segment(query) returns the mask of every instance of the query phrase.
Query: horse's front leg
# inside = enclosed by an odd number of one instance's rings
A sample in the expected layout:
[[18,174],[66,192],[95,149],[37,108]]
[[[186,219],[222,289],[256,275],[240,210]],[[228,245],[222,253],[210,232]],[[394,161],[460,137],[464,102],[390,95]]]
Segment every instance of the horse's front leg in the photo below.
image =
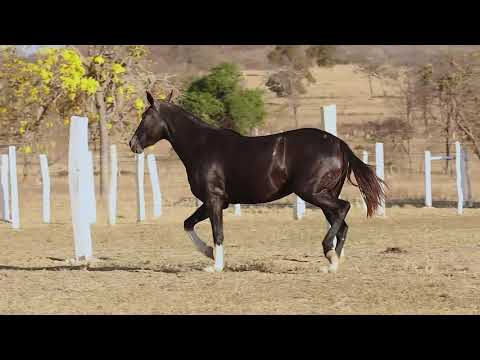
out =
[[184,225],[184,229],[190,238],[197,249],[199,251],[203,254],[209,258],[214,259],[213,254],[213,249],[202,241],[196,233],[193,227],[198,223],[208,218],[207,208],[205,204],[202,204],[195,212],[192,216],[185,220]]
[[218,272],[223,271],[224,265],[224,260],[223,241],[224,237],[223,232],[223,214],[224,202],[220,197],[216,197],[208,199],[207,203],[208,215],[210,219],[214,241],[215,247],[215,256],[214,254],[215,261],[214,270]]

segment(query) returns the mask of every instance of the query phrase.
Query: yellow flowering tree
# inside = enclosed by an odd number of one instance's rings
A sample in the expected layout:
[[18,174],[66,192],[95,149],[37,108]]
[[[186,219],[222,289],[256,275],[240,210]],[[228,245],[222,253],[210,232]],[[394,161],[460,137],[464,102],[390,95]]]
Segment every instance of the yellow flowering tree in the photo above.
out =
[[86,57],[84,61],[88,76],[96,80],[99,85],[95,93],[94,100],[96,112],[94,120],[98,122],[97,131],[94,135],[100,139],[101,163],[101,189],[107,189],[108,183],[108,148],[109,136],[113,135],[120,138],[125,144],[131,136],[145,108],[144,98],[146,89],[154,91],[159,97],[167,83],[149,70],[151,64],[147,49],[143,46],[115,46],[93,45],[88,47]]
[[[26,59],[18,54],[13,46],[2,50],[0,66],[0,81],[2,85],[0,100],[2,110],[0,114],[0,122],[6,131],[5,135],[20,144],[19,151],[28,154],[34,151],[44,151],[42,139],[42,130],[51,129],[58,123],[58,119],[81,113],[81,109],[92,95],[96,92],[98,85],[97,81],[87,75],[79,55],[74,49],[46,49],[40,52],[32,59]],[[27,156],[24,163],[24,175],[28,165]]]
[[143,100],[146,89],[157,90],[157,96],[161,95],[162,89],[167,83],[164,78],[160,79],[149,70],[150,62],[146,48],[142,46],[91,46],[83,53],[75,48],[47,48],[38,52],[29,60],[17,54],[14,47],[7,47],[0,49],[0,122],[6,131],[4,135],[23,144],[20,150],[26,153],[42,151],[41,146],[46,142],[41,136],[51,134],[59,126],[68,126],[70,116],[75,115],[88,116],[93,141],[99,140],[101,156],[100,170],[101,178],[100,185],[101,194],[105,193],[108,185],[108,145],[110,135],[119,135],[123,141],[129,138],[145,107]]

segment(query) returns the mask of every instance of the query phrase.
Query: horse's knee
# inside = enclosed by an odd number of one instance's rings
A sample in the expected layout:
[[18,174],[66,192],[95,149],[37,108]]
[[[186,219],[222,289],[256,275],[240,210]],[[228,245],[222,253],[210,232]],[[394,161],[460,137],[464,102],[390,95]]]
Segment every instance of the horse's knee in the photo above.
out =
[[184,222],[184,230],[187,231],[192,231],[194,226],[193,227],[193,223],[194,222],[190,221],[190,219],[186,219]]

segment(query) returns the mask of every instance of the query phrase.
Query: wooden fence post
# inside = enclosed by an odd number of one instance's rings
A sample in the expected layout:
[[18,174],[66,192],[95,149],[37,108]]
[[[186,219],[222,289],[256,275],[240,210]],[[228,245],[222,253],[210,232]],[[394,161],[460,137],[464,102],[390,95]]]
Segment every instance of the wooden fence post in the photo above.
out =
[[118,172],[118,168],[117,151],[115,145],[110,145],[110,168],[111,172],[110,177],[109,205],[109,224],[112,225],[116,224],[117,199],[117,190]]
[[461,162],[462,154],[460,142],[456,141],[455,143],[456,155],[455,159],[456,163],[456,180],[458,197],[457,212],[460,215],[464,214],[463,213],[463,198],[462,179]]
[[469,164],[468,153],[469,152],[464,149],[462,149],[461,154],[462,155],[461,160],[462,185],[464,200],[465,204],[470,207],[473,207],[473,197],[471,187],[469,168]]
[[153,210],[154,218],[157,218],[161,216],[162,210],[160,185],[159,184],[158,173],[156,163],[155,155],[150,153],[147,157],[147,162],[152,191],[153,199]]
[[20,227],[19,201],[18,196],[17,170],[16,165],[16,151],[15,146],[9,146],[9,153],[8,157],[9,163],[9,180],[10,184],[11,206],[11,213],[12,229],[19,229]]
[[[363,150],[362,159],[365,164],[368,164],[368,152],[365,150]],[[363,210],[364,209],[366,212],[367,208],[366,203],[362,196],[361,198]]]
[[[376,143],[376,154],[375,152],[376,160],[376,174],[379,178],[383,180],[385,179],[384,174],[384,160],[383,143]],[[386,214],[385,204],[385,200],[383,199],[378,209],[377,214],[380,216],[385,216]]]
[[425,199],[425,206],[428,207],[432,207],[432,191],[431,170],[431,152],[429,151],[425,151],[424,166],[424,177]]
[[75,257],[77,260],[90,258],[92,255],[92,244],[89,219],[90,203],[91,194],[89,194],[91,188],[89,185],[89,163],[88,140],[88,119],[85,117],[72,116],[70,124],[69,143],[69,156],[68,165],[70,198],[71,206],[73,228],[75,252]]
[[50,211],[50,180],[48,168],[48,160],[46,154],[40,154],[39,157],[41,170],[42,184],[42,212],[43,222],[48,224],[51,220]]
[[[321,120],[325,131],[337,137],[336,110],[336,105],[322,106],[321,116]],[[326,219],[326,226],[328,232],[331,227],[330,223]],[[334,249],[336,247],[337,241],[337,236],[333,240]]]
[[2,154],[0,160],[1,158],[0,167],[0,192],[2,203],[1,202],[2,212],[2,220],[9,222],[10,220],[10,199],[9,194],[10,196],[9,181],[9,168],[8,155]]
[[299,196],[295,195],[294,205],[293,210],[294,208],[294,218],[295,220],[299,220],[302,219],[305,213],[305,202]]
[[141,222],[145,220],[145,211],[144,188],[144,153],[136,154],[136,183],[137,205],[137,222]]

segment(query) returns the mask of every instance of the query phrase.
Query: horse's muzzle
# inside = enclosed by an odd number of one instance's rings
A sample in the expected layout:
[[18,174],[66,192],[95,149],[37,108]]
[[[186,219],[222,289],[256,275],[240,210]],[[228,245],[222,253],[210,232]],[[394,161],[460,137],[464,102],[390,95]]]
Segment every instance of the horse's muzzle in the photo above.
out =
[[143,153],[144,149],[142,147],[139,143],[137,136],[133,136],[129,143],[129,144],[131,151],[137,154],[139,154]]

